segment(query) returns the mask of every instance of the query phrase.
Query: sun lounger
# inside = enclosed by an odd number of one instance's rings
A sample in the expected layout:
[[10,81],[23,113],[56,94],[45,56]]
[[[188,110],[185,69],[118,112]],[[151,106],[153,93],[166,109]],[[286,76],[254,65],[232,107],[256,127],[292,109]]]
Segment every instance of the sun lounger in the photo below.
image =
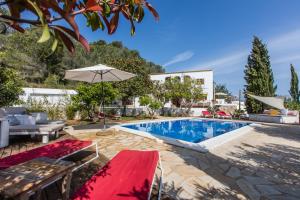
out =
[[41,135],[42,137],[42,142],[44,143],[48,143],[49,141],[49,136],[52,135],[53,135],[57,136],[59,132],[60,131],[64,128],[64,124],[57,124],[53,123],[55,124],[28,125],[20,125],[10,126],[9,129],[9,134],[12,135]]
[[223,111],[218,111],[217,114],[218,119],[219,118],[223,118],[223,119],[227,118],[228,119],[232,119],[232,115],[228,114]]
[[159,190],[158,199],[160,199],[162,184],[162,171],[160,159],[158,151],[144,151],[124,150],[119,153],[101,169],[85,183],[82,187],[77,190],[71,199],[74,200],[96,200],[100,199],[119,200],[145,200],[150,199],[156,168],[160,165],[161,172]]
[[95,146],[96,150],[96,156],[84,163],[80,165],[73,169],[75,170],[86,164],[90,162],[98,157],[98,151],[97,144],[96,142],[75,140],[68,139],[66,140],[65,140],[50,144],[13,155],[0,159],[0,170],[7,168],[11,166],[17,165],[36,158],[42,157],[46,157],[54,159],[61,160],[72,155],[84,150],[93,146]]
[[209,118],[214,116],[208,111],[202,111],[202,116],[206,118]]

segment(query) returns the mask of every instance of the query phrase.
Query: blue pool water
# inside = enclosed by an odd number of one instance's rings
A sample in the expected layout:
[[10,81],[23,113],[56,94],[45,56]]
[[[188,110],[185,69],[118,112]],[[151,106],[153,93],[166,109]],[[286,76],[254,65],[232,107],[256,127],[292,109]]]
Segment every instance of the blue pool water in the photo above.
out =
[[136,130],[141,131],[147,132],[154,135],[167,137],[175,139],[183,140],[189,142],[198,143],[207,139],[218,136],[233,130],[240,128],[244,126],[249,125],[249,123],[238,122],[222,121],[212,120],[190,119],[184,120],[178,120],[157,122],[145,123],[127,125],[123,125],[123,127]]

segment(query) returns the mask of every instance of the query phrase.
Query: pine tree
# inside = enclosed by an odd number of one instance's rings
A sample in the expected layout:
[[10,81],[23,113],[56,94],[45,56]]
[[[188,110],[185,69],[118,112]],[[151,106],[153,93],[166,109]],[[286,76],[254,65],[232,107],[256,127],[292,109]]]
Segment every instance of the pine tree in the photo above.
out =
[[299,89],[298,80],[298,76],[295,70],[293,65],[292,64],[290,65],[291,75],[290,90],[289,92],[291,96],[293,101],[299,103],[300,92]]
[[250,113],[258,113],[263,111],[264,105],[256,100],[247,97],[246,93],[249,93],[260,96],[274,96],[277,88],[274,84],[274,79],[267,48],[258,37],[255,36],[252,45],[252,49],[251,53],[248,57],[248,62],[246,66],[244,71],[246,84],[244,90],[245,94],[247,111]]

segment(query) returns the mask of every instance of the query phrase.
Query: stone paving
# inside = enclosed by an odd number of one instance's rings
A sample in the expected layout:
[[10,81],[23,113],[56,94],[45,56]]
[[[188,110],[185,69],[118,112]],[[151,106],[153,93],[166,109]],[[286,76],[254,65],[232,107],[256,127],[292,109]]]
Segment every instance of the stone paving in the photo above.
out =
[[292,200],[300,199],[300,126],[272,125],[262,125],[245,135],[240,137],[217,148],[208,153],[202,153],[191,150],[162,143],[146,138],[125,132],[112,130],[107,132],[74,134],[76,138],[98,141],[100,153],[107,159],[110,159],[121,150],[126,149],[139,149],[143,150],[156,149],[160,152],[162,159],[162,163],[164,170],[164,199],[251,199],[255,200],[262,199],[288,199]]

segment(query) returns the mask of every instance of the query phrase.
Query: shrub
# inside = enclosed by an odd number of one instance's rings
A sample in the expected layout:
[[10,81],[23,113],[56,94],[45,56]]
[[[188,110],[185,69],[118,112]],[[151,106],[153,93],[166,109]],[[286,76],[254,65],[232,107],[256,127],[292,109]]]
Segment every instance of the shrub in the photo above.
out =
[[69,120],[73,120],[75,117],[77,110],[72,104],[68,105],[67,105],[65,109],[66,114],[66,118]]

